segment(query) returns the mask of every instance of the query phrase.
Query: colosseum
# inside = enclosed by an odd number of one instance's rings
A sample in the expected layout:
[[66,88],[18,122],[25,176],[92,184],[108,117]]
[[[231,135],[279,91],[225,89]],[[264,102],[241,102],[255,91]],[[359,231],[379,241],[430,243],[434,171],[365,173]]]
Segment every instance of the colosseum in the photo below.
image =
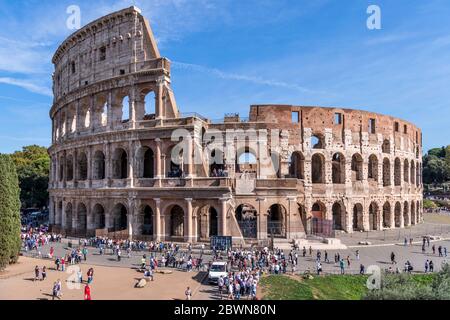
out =
[[58,48],[52,59],[54,65],[53,84],[54,99],[50,114],[52,122],[51,171],[49,187],[50,201],[50,224],[55,231],[74,236],[103,235],[161,241],[196,242],[208,241],[214,235],[232,236],[234,244],[263,244],[272,239],[282,242],[317,235],[333,238],[337,233],[402,228],[422,222],[422,135],[420,129],[406,121],[377,113],[334,107],[320,107],[285,105],[251,105],[248,117],[227,113],[221,121],[212,121],[196,113],[184,114],[179,111],[171,85],[171,61],[160,56],[152,30],[138,8],[130,7],[95,20],[69,36]]

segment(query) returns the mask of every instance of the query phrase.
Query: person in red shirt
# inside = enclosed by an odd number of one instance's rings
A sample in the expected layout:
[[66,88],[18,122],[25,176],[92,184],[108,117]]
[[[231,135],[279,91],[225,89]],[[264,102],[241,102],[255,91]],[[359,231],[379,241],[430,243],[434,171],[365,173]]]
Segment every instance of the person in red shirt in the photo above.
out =
[[91,292],[90,287],[88,284],[85,286],[84,295],[84,300],[91,300]]

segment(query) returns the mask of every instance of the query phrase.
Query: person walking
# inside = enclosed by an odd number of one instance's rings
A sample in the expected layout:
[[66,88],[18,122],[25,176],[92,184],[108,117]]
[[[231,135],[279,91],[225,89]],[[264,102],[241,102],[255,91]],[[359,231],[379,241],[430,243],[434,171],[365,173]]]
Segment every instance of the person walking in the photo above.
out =
[[84,300],[91,300],[91,289],[89,285],[90,284],[86,284],[85,288],[84,289]]
[[222,294],[223,290],[224,282],[223,276],[221,275],[218,280],[218,286],[220,299],[222,300]]
[[187,289],[185,291],[186,300],[191,300],[192,292],[190,288],[191,287],[187,287]]
[[34,281],[35,281],[39,280],[40,276],[40,270],[38,266],[36,265],[34,270],[35,274]]
[[430,272],[434,272],[434,264],[432,260],[430,260],[429,265],[429,270]]
[[429,260],[427,259],[425,263],[425,273],[428,273],[429,265]]
[[119,263],[121,260],[121,251],[119,248],[117,251],[117,259]]
[[59,289],[58,288],[58,281],[54,282],[52,290],[52,300],[55,300],[55,298],[60,299],[60,297],[58,293]]
[[432,246],[432,251],[433,255],[435,255],[436,249],[434,243]]
[[325,249],[324,254],[324,261],[327,263],[329,263],[328,253]]
[[46,278],[46,266],[43,266],[41,274],[41,281],[44,281]]
[[344,261],[342,258],[339,262],[339,263],[341,274],[344,274],[345,272],[345,266]]
[[358,260],[359,262],[360,258],[359,250],[356,250],[356,260]]
[[85,246],[82,250],[82,254],[83,254],[84,261],[87,261],[87,258],[88,250]]
[[365,274],[365,266],[362,264],[360,264],[360,274],[363,275]]
[[395,257],[395,256],[394,252],[391,252],[391,257],[390,255],[391,262],[392,264],[396,264]]

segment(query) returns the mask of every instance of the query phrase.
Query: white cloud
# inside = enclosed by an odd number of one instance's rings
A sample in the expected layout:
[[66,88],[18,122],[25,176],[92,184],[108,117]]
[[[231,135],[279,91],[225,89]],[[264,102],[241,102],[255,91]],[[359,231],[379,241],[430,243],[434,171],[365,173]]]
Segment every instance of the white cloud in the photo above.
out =
[[35,83],[32,81],[14,78],[6,77],[0,77],[0,83],[2,83],[17,86],[25,89],[34,93],[36,93],[48,96],[52,96],[53,94],[51,89],[45,86],[40,85]]

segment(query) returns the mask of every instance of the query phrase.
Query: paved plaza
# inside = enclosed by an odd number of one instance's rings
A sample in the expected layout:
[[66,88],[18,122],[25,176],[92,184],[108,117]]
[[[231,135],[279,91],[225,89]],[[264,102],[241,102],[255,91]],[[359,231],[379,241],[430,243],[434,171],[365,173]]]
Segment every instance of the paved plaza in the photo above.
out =
[[[414,268],[414,272],[423,273],[426,259],[433,261],[436,272],[440,269],[441,265],[447,258],[438,256],[437,246],[445,247],[450,251],[450,239],[449,224],[437,224],[432,221],[406,229],[399,235],[398,230],[370,233],[368,239],[365,233],[340,236],[342,241],[348,248],[344,250],[327,250],[330,263],[324,262],[324,251],[322,251],[322,258],[323,274],[340,274],[339,265],[334,263],[334,257],[337,252],[346,262],[345,273],[357,274],[362,263],[366,268],[371,265],[377,265],[382,269],[386,269],[392,266],[390,259],[391,252],[394,252],[398,267],[402,270],[406,260],[410,261]],[[116,256],[109,252],[101,255],[96,247],[88,247],[87,261],[83,261],[80,265],[84,274],[91,265],[95,269],[94,298],[99,299],[183,299],[185,287],[190,286],[193,293],[193,299],[218,299],[218,291],[216,286],[209,285],[206,280],[207,272],[203,270],[188,272],[183,269],[166,268],[173,272],[169,274],[155,273],[155,282],[150,282],[146,288],[140,289],[134,288],[135,283],[143,276],[138,271],[143,254],[156,256],[160,261],[161,253],[144,251],[140,252],[133,251],[129,258],[124,251],[121,261],[118,261]],[[52,243],[40,248],[41,260],[37,256],[36,251],[24,252],[19,264],[8,268],[6,272],[0,273],[0,299],[45,299],[50,292],[52,281],[57,278],[64,279],[70,275],[54,270],[54,261],[46,258],[52,245],[55,250],[55,257],[61,257],[78,247],[79,239],[63,239],[61,243]],[[298,252],[298,260],[297,273],[304,273],[307,269],[314,273],[316,265],[316,250],[310,256],[308,247],[306,256],[302,257],[302,247]],[[34,265],[47,266],[49,277],[46,284],[39,283],[35,285],[32,281]],[[194,258],[202,257],[205,264],[212,259],[211,252],[206,249],[203,254],[195,246],[191,253]],[[426,252],[422,253],[422,238],[425,235],[441,236],[440,240],[431,241],[430,246],[426,246]],[[82,299],[81,293],[69,291],[64,299]],[[413,237],[413,244],[405,246],[403,243],[405,236],[408,240]],[[372,245],[357,245],[361,241],[370,241]],[[179,254],[188,254],[187,249],[183,248]],[[435,245],[436,253],[432,253],[432,245]],[[359,250],[359,261],[355,254]],[[351,266],[347,267],[347,256]],[[21,287],[28,290],[16,290]],[[283,250],[287,256],[289,251]],[[292,272],[289,266],[287,272]],[[13,295],[9,289],[14,290]]]

